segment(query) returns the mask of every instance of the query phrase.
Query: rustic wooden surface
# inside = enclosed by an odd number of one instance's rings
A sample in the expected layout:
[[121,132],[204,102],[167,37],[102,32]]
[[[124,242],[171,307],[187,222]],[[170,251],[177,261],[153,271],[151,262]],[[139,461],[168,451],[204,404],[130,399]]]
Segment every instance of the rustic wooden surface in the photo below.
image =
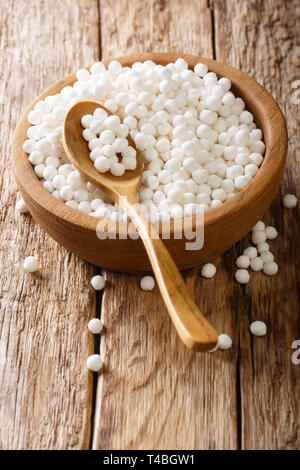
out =
[[[0,8],[0,61],[3,78],[0,84],[1,133],[2,139],[1,205],[0,364],[0,449],[7,449],[205,449],[294,449],[299,447],[298,411],[299,391],[299,365],[291,364],[292,342],[299,337],[299,308],[295,267],[299,242],[299,226],[296,219],[297,211],[282,210],[279,194],[264,220],[274,223],[281,235],[271,245],[280,267],[279,275],[271,279],[260,273],[251,275],[251,282],[245,287],[233,281],[235,257],[249,241],[244,240],[216,261],[219,269],[212,280],[201,279],[198,268],[185,272],[185,278],[198,303],[219,332],[227,332],[233,339],[233,349],[212,354],[198,354],[186,350],[177,338],[157,290],[150,293],[140,291],[138,277],[105,272],[108,283],[101,300],[97,301],[89,286],[89,279],[95,270],[57,245],[28,216],[14,217],[16,190],[10,170],[10,137],[21,110],[42,90],[63,75],[100,57],[105,58],[128,53],[154,50],[192,53],[223,60],[241,69],[264,85],[278,101],[287,118],[290,137],[290,153],[280,193],[299,191],[299,106],[292,102],[292,82],[300,77],[300,50],[295,45],[300,15],[297,1],[211,1],[186,0],[184,9],[180,0],[116,1],[11,1]],[[89,318],[100,312],[107,328],[100,343],[106,367],[99,377],[94,401],[91,375],[85,370],[84,361],[93,349],[93,339],[87,332],[86,324]],[[37,253],[42,261],[41,276],[26,276],[21,267],[24,255]],[[251,337],[248,324],[255,319],[266,320],[269,334],[264,338]]]

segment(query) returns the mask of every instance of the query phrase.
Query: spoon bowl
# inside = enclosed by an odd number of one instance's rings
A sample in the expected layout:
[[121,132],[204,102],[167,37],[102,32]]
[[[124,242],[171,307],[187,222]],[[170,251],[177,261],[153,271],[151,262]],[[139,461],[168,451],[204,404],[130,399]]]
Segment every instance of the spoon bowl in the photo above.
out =
[[[99,103],[91,101],[83,101],[77,103],[68,111],[64,125],[64,138],[63,142],[65,150],[70,161],[87,179],[95,185],[114,201],[119,203],[119,196],[133,193],[135,195],[141,184],[142,176],[142,161],[138,150],[136,148],[137,154],[137,166],[135,170],[125,171],[124,175],[119,177],[113,176],[110,172],[102,173],[98,172],[89,156],[90,152],[87,143],[82,136],[83,128],[81,124],[81,117],[87,114],[93,114],[96,108],[100,108],[106,111],[109,116],[113,114]],[[131,136],[127,136],[129,144],[135,148]]]

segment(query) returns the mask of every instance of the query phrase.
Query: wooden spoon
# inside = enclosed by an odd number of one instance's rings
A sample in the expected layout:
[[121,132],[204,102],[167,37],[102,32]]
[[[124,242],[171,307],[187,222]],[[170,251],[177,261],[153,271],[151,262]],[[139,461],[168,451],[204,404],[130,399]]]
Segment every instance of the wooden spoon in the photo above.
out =
[[[64,148],[70,161],[84,176],[104,193],[123,208],[135,225],[142,239],[150,260],[159,287],[166,306],[176,329],[181,339],[188,348],[200,351],[206,351],[212,349],[217,343],[217,334],[198,308],[188,290],[176,265],[162,241],[157,235],[153,237],[154,229],[138,209],[137,192],[142,182],[142,162],[137,150],[137,170],[130,170],[120,177],[115,177],[108,172],[104,174],[97,171],[90,158],[90,151],[87,143],[82,136],[81,117],[87,114],[93,114],[96,108],[102,108],[111,116],[111,112],[98,103],[90,101],[83,101],[75,104],[67,113],[64,124],[63,141]],[[128,139],[131,146],[134,146],[130,136]],[[150,235],[152,230],[152,239]]]

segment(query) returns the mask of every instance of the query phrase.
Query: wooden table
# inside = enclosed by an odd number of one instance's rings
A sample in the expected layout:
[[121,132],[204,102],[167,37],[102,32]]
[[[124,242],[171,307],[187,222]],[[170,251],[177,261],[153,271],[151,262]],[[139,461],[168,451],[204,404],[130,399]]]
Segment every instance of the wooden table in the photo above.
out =
[[[300,16],[299,1],[264,0],[239,1],[173,0],[64,0],[9,0],[0,4],[0,24],[1,189],[0,378],[0,449],[294,449],[299,447],[299,365],[292,363],[292,342],[300,338],[297,264],[299,253],[299,211],[283,209],[280,198],[285,192],[299,193],[299,109],[296,80],[300,80],[300,49],[297,44]],[[62,76],[96,60],[141,51],[166,51],[192,53],[227,62],[247,73],[265,86],[278,101],[287,119],[289,134],[289,152],[285,174],[279,193],[264,221],[275,225],[281,235],[271,244],[280,268],[278,275],[270,278],[260,273],[254,274],[246,287],[234,282],[235,258],[250,241],[245,239],[217,260],[217,275],[211,280],[201,279],[198,267],[185,273],[186,282],[217,331],[228,333],[233,339],[233,349],[212,354],[197,354],[186,350],[179,341],[169,320],[158,291],[144,293],[139,287],[139,276],[102,272],[108,281],[103,295],[96,296],[90,285],[91,276],[100,271],[72,255],[49,238],[29,216],[15,216],[14,212],[17,190],[11,171],[10,143],[13,131],[21,112],[37,94]],[[99,343],[87,330],[88,319],[100,315],[106,327],[100,347],[107,368],[97,380],[85,367],[86,357],[99,349]],[[24,256],[37,253],[43,267],[39,275],[28,275],[21,269]],[[257,318],[268,324],[268,335],[260,339],[249,334],[249,323]]]

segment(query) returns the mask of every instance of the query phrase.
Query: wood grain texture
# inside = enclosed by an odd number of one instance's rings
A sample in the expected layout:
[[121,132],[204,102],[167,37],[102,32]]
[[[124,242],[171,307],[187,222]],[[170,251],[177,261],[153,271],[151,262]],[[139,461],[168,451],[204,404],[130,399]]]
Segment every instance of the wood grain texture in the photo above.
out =
[[[299,104],[294,104],[292,97],[294,90],[292,86],[293,81],[300,78],[300,50],[297,46],[297,34],[300,24],[300,7],[297,1],[284,2],[277,0],[243,2],[244,1],[214,1],[214,9],[217,59],[226,61],[252,76],[268,90],[278,102],[286,117],[289,135],[289,151],[286,169],[280,192],[264,219],[267,224],[275,225],[279,232],[279,238],[269,243],[279,265],[279,274],[272,279],[260,274],[254,275],[239,303],[240,318],[239,324],[241,401],[241,446],[245,449],[298,449],[300,444],[299,425],[299,366],[292,364],[292,342],[300,337],[299,324],[299,271],[297,274],[295,262],[299,257],[299,206],[292,211],[283,208],[281,202],[282,195],[288,193],[296,194],[299,200],[300,177],[299,172]],[[250,337],[248,332],[249,322],[257,319],[265,321],[268,326],[268,334],[266,339]]]
[[[101,342],[101,353],[107,366],[105,374],[99,378],[97,396],[93,449],[234,449],[238,447],[236,383],[237,349],[213,354],[199,354],[186,350],[179,341],[170,321],[157,288],[151,292],[142,292],[139,286],[140,277],[104,272],[109,284],[103,293],[102,315],[107,331]],[[204,2],[189,2],[188,10],[180,8],[181,2],[177,1],[151,2],[151,14],[153,29],[148,33],[149,24],[145,22],[145,44],[156,50],[168,50],[169,44],[178,52],[195,53],[212,57],[212,35],[209,10]],[[227,332],[235,337],[235,315],[232,309],[232,292],[235,287],[224,267],[219,266],[218,279],[206,280],[200,278],[198,268],[185,273],[187,285],[209,320],[219,332]],[[145,17],[150,14],[145,2],[131,2],[130,10],[119,0],[114,10],[108,10],[107,2],[100,2],[101,39],[107,37],[113,24],[118,24],[118,18],[122,16],[123,22],[131,24],[135,15],[141,15],[140,8],[143,3]],[[127,31],[127,39],[124,38],[124,31],[121,24],[122,41],[117,37],[118,29],[109,45],[109,54],[116,55],[126,51],[126,43],[139,50],[140,46],[136,39],[135,29]],[[195,33],[191,45],[186,25],[204,19],[206,27],[201,36]],[[200,20],[194,18],[193,11],[197,14],[200,7],[204,17]],[[176,11],[176,20],[169,22],[171,11]],[[107,58],[107,53],[103,49],[103,56]],[[163,34],[167,27],[168,35]]]
[[[64,2],[25,0],[2,3],[0,11],[0,63],[2,78],[0,84],[1,134],[1,216],[0,246],[1,266],[0,300],[0,449],[81,449],[89,447],[92,386],[92,377],[85,367],[86,357],[93,352],[93,338],[87,331],[87,320],[95,315],[95,296],[89,284],[94,269],[53,242],[35,223],[29,215],[15,217],[14,208],[17,192],[11,169],[10,139],[21,111],[44,88],[65,73],[94,60],[98,53],[98,6],[96,1],[76,1],[68,0]],[[33,275],[24,272],[22,267],[24,256],[37,254],[41,264],[40,272]]]

